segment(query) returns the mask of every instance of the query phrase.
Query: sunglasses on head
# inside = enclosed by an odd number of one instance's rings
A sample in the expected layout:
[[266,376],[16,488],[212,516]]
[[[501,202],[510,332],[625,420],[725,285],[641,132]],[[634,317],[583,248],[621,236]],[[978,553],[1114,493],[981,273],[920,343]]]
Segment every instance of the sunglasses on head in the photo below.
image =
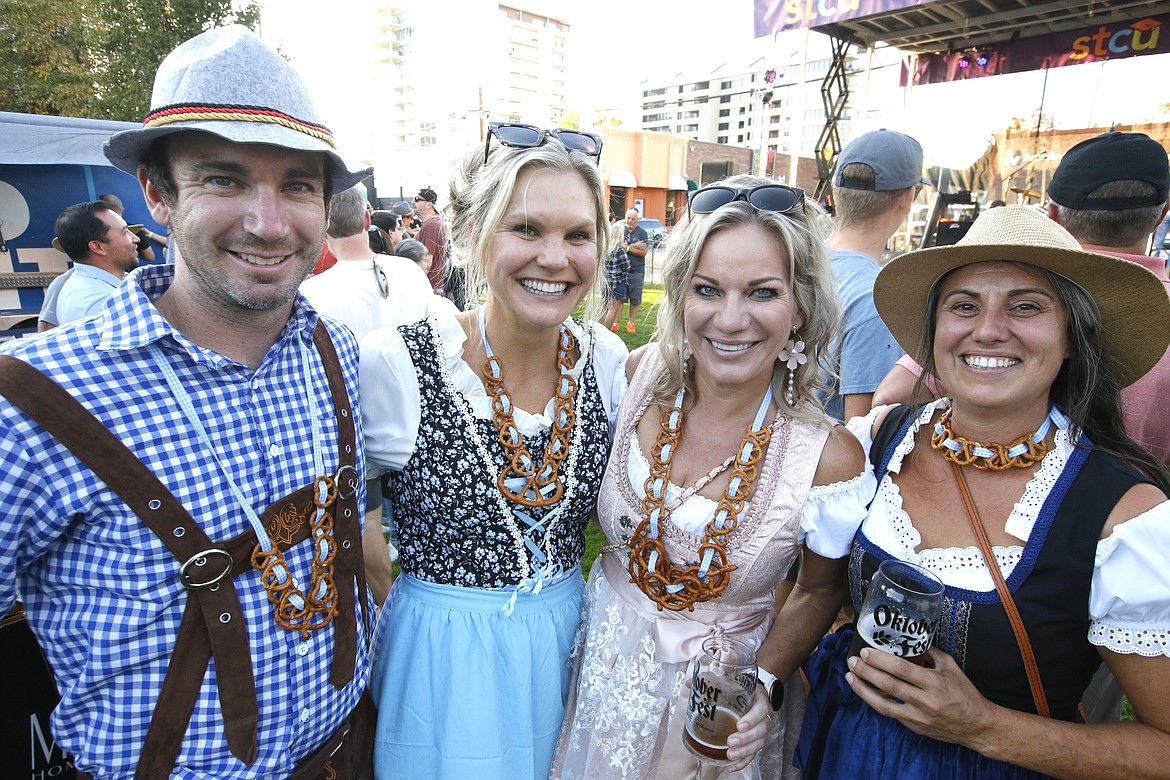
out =
[[757,210],[781,213],[788,213],[798,210],[804,204],[805,194],[803,189],[774,184],[770,184],[749,188],[735,188],[724,186],[711,186],[702,188],[691,193],[688,204],[689,211],[696,214],[709,214],[730,203],[737,201],[744,201]]
[[565,129],[548,130],[525,124],[507,123],[493,123],[489,124],[487,138],[485,143],[484,164],[488,159],[493,135],[502,145],[514,148],[535,148],[543,145],[550,136],[561,142],[567,149],[580,152],[599,161],[602,147],[602,139],[594,134],[577,130]]

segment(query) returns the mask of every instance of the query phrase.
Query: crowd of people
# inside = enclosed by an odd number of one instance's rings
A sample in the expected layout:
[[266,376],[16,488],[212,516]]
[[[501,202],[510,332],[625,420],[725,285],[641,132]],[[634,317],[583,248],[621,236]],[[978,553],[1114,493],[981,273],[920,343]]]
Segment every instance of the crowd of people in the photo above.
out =
[[[196,35],[161,62],[144,126],[112,135],[104,148],[110,163],[138,179],[147,209],[165,237],[124,222],[119,201],[71,205],[57,222],[57,245],[76,264],[40,317],[48,332],[0,345],[0,459],[9,487],[0,503],[0,613],[21,601],[60,691],[51,733],[83,778],[485,778],[489,780],[1164,777],[1170,754],[1170,428],[1156,406],[1170,384],[1170,279],[1147,247],[1167,212],[1170,172],[1165,149],[1142,133],[1107,132],[1069,150],[1048,187],[1049,210],[1009,204],[986,209],[955,244],[910,251],[882,265],[882,250],[923,184],[923,150],[910,135],[878,129],[845,147],[832,182],[832,216],[797,187],[744,174],[695,190],[668,244],[657,323],[650,341],[630,354],[616,331],[635,333],[648,242],[636,210],[610,215],[597,134],[500,122],[454,166],[445,200],[424,186],[407,210],[374,210],[360,182],[372,172],[341,157],[297,73],[245,27],[224,27]],[[915,660],[858,645],[856,617],[879,565],[913,563],[940,579],[945,593],[930,648]],[[700,759],[683,741],[695,666],[710,638],[736,638],[755,652],[755,670],[720,764]],[[581,569],[591,519],[605,539],[586,581]],[[144,241],[165,248],[167,262],[137,267]]]

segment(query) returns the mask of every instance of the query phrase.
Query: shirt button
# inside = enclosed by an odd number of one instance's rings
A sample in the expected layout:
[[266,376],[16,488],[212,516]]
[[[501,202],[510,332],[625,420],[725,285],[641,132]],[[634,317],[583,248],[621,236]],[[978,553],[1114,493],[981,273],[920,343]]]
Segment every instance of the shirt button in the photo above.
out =
[[309,646],[307,642],[300,643],[297,648],[297,654],[303,657],[308,655],[309,651]]
[[276,444],[271,444],[268,451],[270,457],[275,458],[279,457],[283,451],[281,447]]
[[299,719],[301,723],[308,723],[311,717],[310,713],[308,709],[303,709],[300,714]]

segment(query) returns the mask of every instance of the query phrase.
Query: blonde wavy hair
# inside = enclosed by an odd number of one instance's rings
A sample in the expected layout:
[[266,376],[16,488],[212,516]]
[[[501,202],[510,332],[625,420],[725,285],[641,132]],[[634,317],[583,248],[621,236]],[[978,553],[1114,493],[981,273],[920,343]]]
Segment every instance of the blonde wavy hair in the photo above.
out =
[[[793,418],[824,422],[823,407],[815,391],[828,389],[821,371],[832,372],[827,362],[829,347],[838,334],[842,315],[826,239],[832,225],[823,209],[806,197],[803,209],[784,214],[758,210],[744,201],[735,201],[710,214],[689,214],[684,224],[675,228],[668,245],[664,276],[664,294],[654,335],[666,366],[651,390],[656,401],[669,404],[685,383],[688,393],[697,391],[684,369],[685,346],[684,303],[703,248],[711,235],[741,225],[759,225],[772,237],[788,263],[788,274],[797,311],[804,321],[797,334],[805,343],[808,362],[796,368],[794,382],[796,405],[789,405],[785,398],[788,367],[776,359],[771,380],[776,404]],[[735,175],[716,184],[738,189],[779,183],[753,175]]]
[[479,302],[487,292],[487,271],[491,241],[513,197],[517,180],[527,171],[542,169],[562,173],[577,173],[590,191],[594,214],[597,255],[597,265],[592,284],[583,297],[585,321],[598,319],[603,309],[601,262],[608,250],[608,214],[604,181],[591,157],[567,148],[557,140],[550,138],[542,146],[533,148],[493,147],[486,163],[482,145],[470,150],[454,167],[450,183],[449,203],[444,210],[452,247],[465,269],[467,301]]

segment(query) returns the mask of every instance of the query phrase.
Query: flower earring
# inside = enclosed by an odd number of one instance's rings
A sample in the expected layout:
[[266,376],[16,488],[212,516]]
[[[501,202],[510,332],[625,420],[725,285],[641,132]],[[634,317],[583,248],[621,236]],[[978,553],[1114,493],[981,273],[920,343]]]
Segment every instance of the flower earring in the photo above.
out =
[[807,356],[804,352],[805,343],[798,338],[794,327],[791,336],[777,358],[785,363],[789,370],[785,399],[790,407],[795,406],[795,384],[794,379],[797,368],[807,362]]

